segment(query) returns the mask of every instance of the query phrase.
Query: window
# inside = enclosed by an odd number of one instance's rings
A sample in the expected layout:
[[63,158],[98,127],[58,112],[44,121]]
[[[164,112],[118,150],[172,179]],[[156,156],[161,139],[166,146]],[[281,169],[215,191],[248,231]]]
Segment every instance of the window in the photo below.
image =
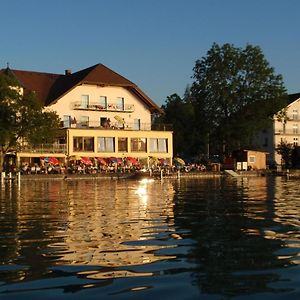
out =
[[100,96],[100,98],[99,103],[102,109],[107,109],[107,97],[105,96]]
[[81,95],[81,108],[87,109],[89,104],[89,95]]
[[251,163],[255,163],[256,159],[256,157],[254,156],[249,156],[249,162]]
[[146,152],[147,143],[146,142],[146,138],[131,138],[131,151],[136,152]]
[[161,152],[166,153],[167,151],[167,139],[163,138],[151,138],[150,141],[150,152]]
[[100,119],[100,126],[105,128],[109,128],[111,125],[111,123],[110,118],[102,117]]
[[299,138],[295,137],[294,136],[293,141],[294,146],[298,146],[298,139]]
[[117,97],[116,106],[117,110],[121,110],[124,111],[124,98],[122,97]]
[[293,124],[293,134],[298,134],[298,124]]
[[71,124],[71,116],[65,115],[63,117],[63,127],[68,128],[72,126],[70,126]]
[[292,112],[292,119],[294,120],[298,120],[298,110],[296,109],[295,108]]
[[97,151],[100,152],[114,152],[115,150],[114,142],[114,138],[112,137],[98,137],[97,140]]
[[119,137],[118,140],[118,151],[121,152],[128,152],[128,140],[127,138]]
[[80,126],[83,127],[88,127],[89,125],[89,117],[87,116],[80,116]]
[[133,129],[136,130],[140,130],[140,119],[134,119]]
[[89,151],[93,152],[94,150],[94,137],[74,137],[73,140],[73,150],[74,152],[79,151]]
[[287,124],[283,123],[283,129],[282,133],[285,134],[286,129],[286,125]]

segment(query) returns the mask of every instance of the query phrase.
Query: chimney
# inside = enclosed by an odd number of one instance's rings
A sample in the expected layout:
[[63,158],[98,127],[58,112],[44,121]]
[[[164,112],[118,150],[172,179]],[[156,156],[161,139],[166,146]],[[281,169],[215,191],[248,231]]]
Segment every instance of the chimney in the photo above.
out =
[[69,69],[66,69],[65,71],[65,75],[71,75],[72,73],[73,72]]

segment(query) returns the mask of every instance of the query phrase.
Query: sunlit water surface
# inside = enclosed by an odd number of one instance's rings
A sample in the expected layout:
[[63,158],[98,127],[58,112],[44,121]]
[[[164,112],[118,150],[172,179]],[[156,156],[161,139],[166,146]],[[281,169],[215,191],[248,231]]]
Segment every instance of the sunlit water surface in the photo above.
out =
[[299,181],[280,178],[253,177],[249,178],[214,178],[143,181],[121,180],[41,181],[23,181],[20,186],[8,182],[0,187],[0,299],[233,299],[300,299],[300,204]]

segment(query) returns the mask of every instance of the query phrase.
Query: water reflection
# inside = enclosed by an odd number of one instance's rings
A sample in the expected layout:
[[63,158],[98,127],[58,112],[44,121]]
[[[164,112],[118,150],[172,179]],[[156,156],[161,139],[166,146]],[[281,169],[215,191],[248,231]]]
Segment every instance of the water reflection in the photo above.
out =
[[[136,292],[137,298],[153,297],[158,291],[178,299],[198,297],[204,295],[231,297],[258,294],[271,299],[276,295],[288,295],[291,299],[299,293],[299,255],[300,251],[299,228],[300,197],[297,192],[298,182],[279,178],[254,177],[250,178],[223,178],[164,181],[115,181],[111,180],[97,181],[44,181],[22,182],[20,186],[9,184],[2,186],[0,192],[0,258],[0,296],[20,292],[29,296],[38,291],[58,289],[65,293],[92,290],[97,291],[97,295],[119,295],[123,299]],[[127,284],[120,280],[130,279]],[[78,298],[84,297],[80,292]],[[188,297],[185,291],[188,287]]]

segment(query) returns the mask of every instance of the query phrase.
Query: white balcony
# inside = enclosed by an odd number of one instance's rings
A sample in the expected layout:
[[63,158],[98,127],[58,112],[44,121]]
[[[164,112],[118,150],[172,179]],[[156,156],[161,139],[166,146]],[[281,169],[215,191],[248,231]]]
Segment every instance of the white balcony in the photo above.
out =
[[133,112],[134,110],[134,104],[128,104],[120,105],[116,103],[108,103],[106,107],[105,107],[98,103],[94,102],[90,103],[86,105],[81,105],[83,104],[79,101],[75,102],[72,102],[72,108],[76,110],[80,110],[97,111],[102,111],[121,112]]

